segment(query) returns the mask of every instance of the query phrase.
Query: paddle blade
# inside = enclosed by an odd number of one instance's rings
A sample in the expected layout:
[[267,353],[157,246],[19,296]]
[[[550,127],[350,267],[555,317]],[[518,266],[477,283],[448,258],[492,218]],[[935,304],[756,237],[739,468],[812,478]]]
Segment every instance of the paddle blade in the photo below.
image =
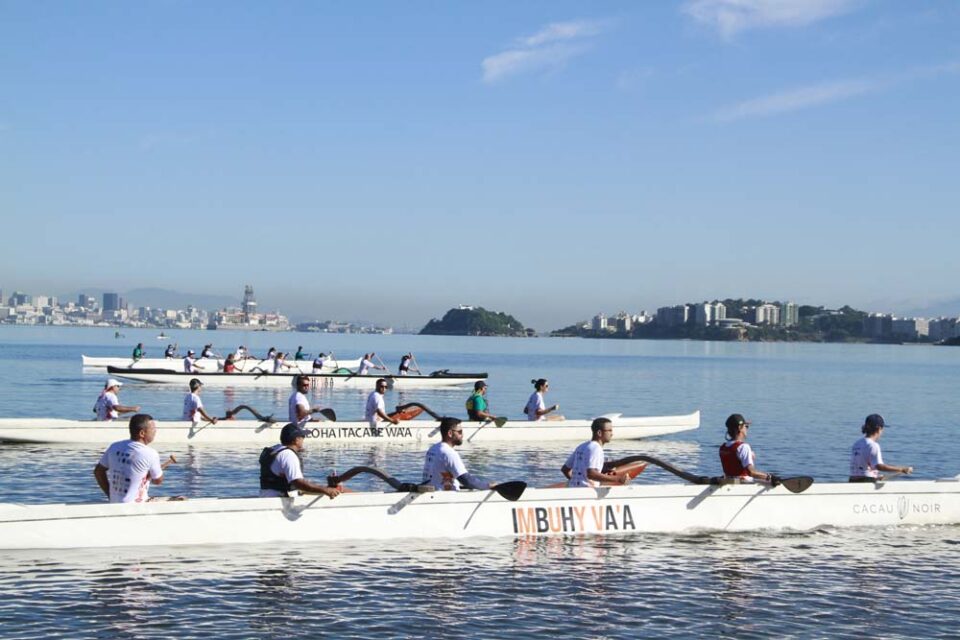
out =
[[509,501],[516,501],[521,497],[527,486],[527,483],[522,481],[508,481],[510,482],[501,483],[492,488],[495,491],[502,497]]
[[782,481],[782,485],[788,490],[793,493],[802,493],[814,483],[814,478],[807,476],[800,476],[796,477],[784,478]]
[[402,421],[412,420],[421,414],[424,410],[422,407],[410,405],[408,405],[402,408],[397,407],[397,410],[389,415],[392,417]]
[[323,408],[318,412],[323,416],[330,421],[336,421],[337,417],[335,411],[331,408]]
[[500,428],[504,426],[508,420],[508,418],[504,417],[497,417],[494,419],[494,423],[496,427]]

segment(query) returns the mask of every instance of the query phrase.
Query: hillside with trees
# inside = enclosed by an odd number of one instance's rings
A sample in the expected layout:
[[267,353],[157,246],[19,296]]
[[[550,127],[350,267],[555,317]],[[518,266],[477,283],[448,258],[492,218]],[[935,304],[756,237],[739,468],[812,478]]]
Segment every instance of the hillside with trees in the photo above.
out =
[[511,315],[500,312],[489,311],[480,307],[474,308],[461,308],[451,309],[439,320],[434,318],[420,331],[420,335],[494,336],[522,336],[526,335],[524,326]]

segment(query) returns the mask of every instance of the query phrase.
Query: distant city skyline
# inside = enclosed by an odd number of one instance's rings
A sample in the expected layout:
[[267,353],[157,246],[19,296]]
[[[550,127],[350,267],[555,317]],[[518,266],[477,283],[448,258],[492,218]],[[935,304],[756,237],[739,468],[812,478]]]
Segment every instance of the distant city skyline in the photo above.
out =
[[274,5],[248,1],[134,4],[108,0],[93,7],[66,3],[7,3],[0,27],[0,208],[5,251],[0,252],[0,287],[58,295],[73,291],[153,287],[200,295],[225,295],[251,282],[263,308],[281,309],[293,319],[338,318],[418,328],[461,302],[509,313],[528,326],[546,332],[606,312],[648,310],[680,302],[745,296],[915,316],[925,308],[960,314],[957,202],[960,94],[960,4],[950,0],[908,3],[891,0],[679,0],[675,2],[585,5],[578,2],[450,4],[426,8],[396,3]]

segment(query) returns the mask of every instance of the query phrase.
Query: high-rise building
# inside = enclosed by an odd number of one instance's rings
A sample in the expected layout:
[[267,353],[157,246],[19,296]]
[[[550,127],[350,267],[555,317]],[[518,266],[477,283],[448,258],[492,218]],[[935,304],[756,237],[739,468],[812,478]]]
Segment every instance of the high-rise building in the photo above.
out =
[[865,336],[874,339],[889,337],[892,333],[892,325],[893,319],[891,315],[875,313],[865,317],[863,321],[863,331]]
[[103,312],[116,311],[120,309],[120,296],[116,293],[104,293],[102,296],[102,308]]
[[608,323],[607,317],[602,312],[593,317],[592,322],[592,331],[604,331],[607,329]]
[[254,292],[251,285],[245,285],[244,294],[241,309],[244,316],[244,321],[249,322],[251,317],[257,313],[257,303],[254,297]]
[[690,321],[691,315],[691,306],[683,304],[670,307],[664,307],[658,308],[657,312],[656,321],[658,325],[668,327],[681,326],[686,324]]
[[793,302],[785,302],[780,305],[780,321],[783,326],[788,327],[799,324],[799,308],[797,304]]
[[755,307],[755,324],[779,325],[780,321],[780,309],[778,306],[771,304],[763,304]]
[[694,318],[697,325],[702,326],[711,326],[715,325],[721,320],[726,319],[726,306],[722,303],[718,302],[712,303],[706,301],[694,306]]

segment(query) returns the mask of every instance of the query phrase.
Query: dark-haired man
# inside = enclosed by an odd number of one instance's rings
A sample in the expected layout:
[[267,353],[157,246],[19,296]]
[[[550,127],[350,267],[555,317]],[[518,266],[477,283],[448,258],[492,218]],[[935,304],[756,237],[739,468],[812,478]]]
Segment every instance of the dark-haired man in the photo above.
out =
[[486,421],[495,420],[496,417],[489,413],[488,409],[489,407],[485,396],[487,389],[487,385],[484,381],[480,380],[475,382],[473,394],[467,400],[465,404],[468,415],[468,419],[472,421]]
[[371,428],[376,428],[379,420],[385,420],[395,425],[399,423],[399,419],[391,416],[386,413],[384,395],[388,386],[386,379],[380,378],[376,382],[374,391],[369,394],[365,405],[364,420],[368,423]]
[[454,447],[461,445],[463,441],[463,430],[461,421],[457,418],[445,417],[440,419],[440,427],[441,441],[431,446],[426,455],[423,476],[422,484],[431,484],[435,489],[457,491],[462,488],[478,490],[485,490],[493,488],[494,484],[474,476],[468,472],[458,453]]
[[129,426],[130,439],[113,443],[103,454],[94,469],[94,475],[99,486],[112,503],[143,502],[149,500],[148,489],[150,484],[160,485],[163,480],[163,469],[157,452],[150,445],[156,437],[157,428],[152,416],[145,414],[136,414],[130,419]]
[[603,473],[603,469],[605,458],[603,446],[611,441],[613,436],[613,429],[612,422],[606,418],[595,418],[591,425],[592,439],[581,444],[572,452],[565,463],[561,468],[561,472],[568,480],[567,487],[594,487],[598,483],[605,482],[613,484],[626,484],[630,478],[627,473]]
[[310,432],[293,423],[289,423],[282,428],[280,436],[280,444],[262,449],[260,457],[260,497],[293,497],[299,492],[325,495],[333,499],[341,493],[338,489],[317,484],[304,478],[301,454],[304,449],[304,439]]

